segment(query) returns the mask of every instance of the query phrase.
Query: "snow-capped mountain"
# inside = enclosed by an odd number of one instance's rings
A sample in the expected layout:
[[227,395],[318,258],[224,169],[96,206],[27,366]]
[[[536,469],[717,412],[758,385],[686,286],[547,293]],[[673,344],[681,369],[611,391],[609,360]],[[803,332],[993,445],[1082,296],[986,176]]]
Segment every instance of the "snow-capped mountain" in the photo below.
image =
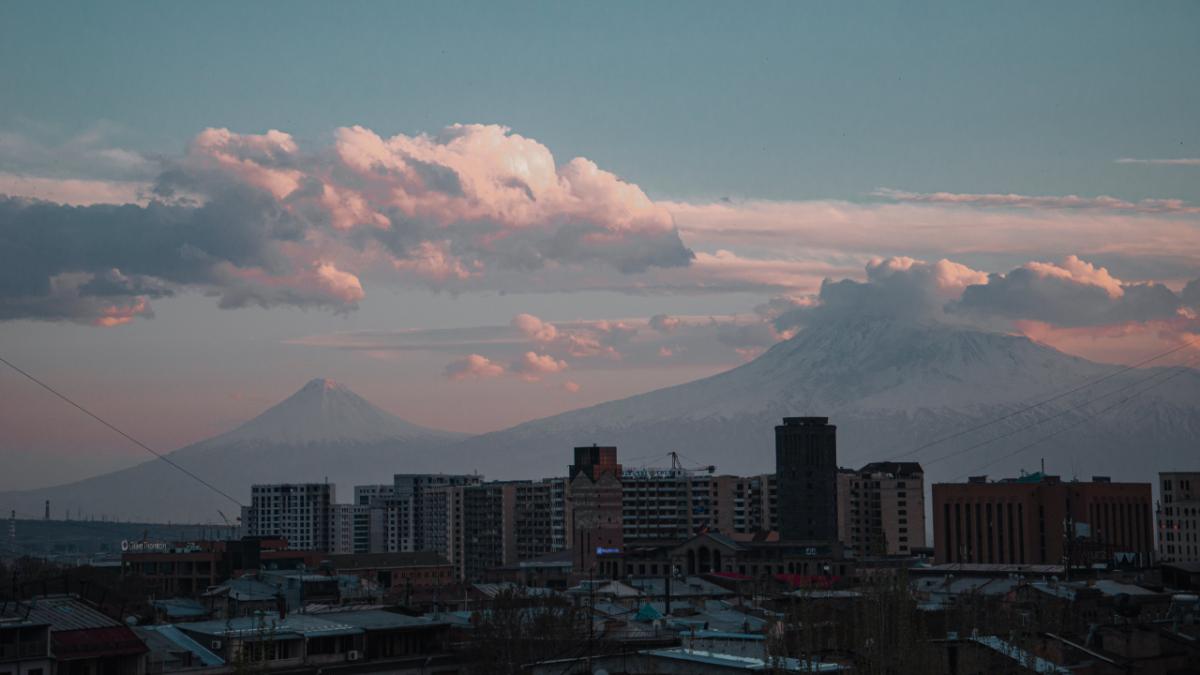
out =
[[[286,400],[233,431],[171,453],[170,459],[246,502],[252,482],[336,481],[343,502],[354,484],[388,482],[396,472],[481,472],[488,478],[507,479],[565,475],[574,445],[615,444],[625,466],[661,466],[672,449],[693,465],[715,464],[719,473],[752,474],[774,470],[773,428],[784,416],[827,415],[838,428],[838,462],[847,467],[885,459],[914,459],[926,467],[928,482],[960,479],[969,474],[1014,475],[1023,468],[1034,470],[1045,457],[1047,471],[1067,476],[1111,475],[1116,480],[1154,481],[1157,471],[1200,468],[1200,371],[1175,367],[1129,369],[1073,357],[1025,338],[934,323],[888,319],[859,319],[814,325],[747,364],[708,378],[521,424],[509,429],[471,437],[420,428],[381,411],[343,387],[317,379]],[[54,509],[162,521],[215,521],[217,509],[237,508],[156,459],[129,469],[55,488],[0,495],[0,508],[40,514],[43,499],[52,499]],[[1003,420],[913,453],[913,449],[999,418]],[[1196,354],[1189,348],[1157,363],[1173,363]],[[1024,410],[1057,395],[1054,401]]]
[[[431,470],[437,462],[435,452],[467,435],[420,427],[381,410],[340,384],[317,378],[286,399],[232,431],[168,453],[170,461],[196,474],[237,500],[247,504],[252,483],[329,481],[338,485],[339,501],[350,501],[354,484],[390,483],[395,472]],[[193,480],[157,458],[130,468],[58,487],[0,494],[0,505],[23,513],[40,514],[44,500],[50,499],[56,515],[69,508],[72,513],[160,522],[220,522],[218,510],[232,518],[238,511],[237,505]]]
[[318,378],[310,381],[293,395],[237,428],[212,440],[213,442],[238,443],[294,444],[305,445],[328,443],[370,443],[399,440],[423,440],[432,437],[452,438],[455,434],[423,427],[410,423],[376,407],[346,387],[331,380]]
[[[1048,471],[1068,476],[1112,475],[1116,479],[1154,481],[1156,471],[1200,467],[1200,371],[1158,367],[1131,370],[1074,357],[1019,336],[985,332],[938,323],[887,319],[855,319],[812,326],[751,362],[712,377],[534,421],[510,429],[471,437],[442,455],[451,468],[477,469],[489,477],[514,478],[566,472],[572,446],[595,443],[617,445],[623,463],[635,466],[665,462],[664,453],[674,449],[697,465],[716,464],[718,472],[744,474],[774,470],[773,428],[784,416],[827,415],[839,428],[839,462],[845,466],[860,466],[869,461],[910,458],[927,465],[927,481],[954,480],[967,474],[1014,475],[1023,468],[1035,470],[1044,456]],[[1005,415],[1005,420],[911,454],[914,448]],[[1023,408],[1094,381],[1078,391],[1022,413]],[[1163,362],[1172,363],[1190,352],[1181,352]]]

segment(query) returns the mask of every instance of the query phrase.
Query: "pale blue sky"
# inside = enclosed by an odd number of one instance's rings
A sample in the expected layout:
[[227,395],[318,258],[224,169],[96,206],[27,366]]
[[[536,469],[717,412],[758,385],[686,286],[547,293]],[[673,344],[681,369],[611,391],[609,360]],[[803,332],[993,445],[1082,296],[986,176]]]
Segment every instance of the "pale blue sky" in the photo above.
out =
[[428,3],[7,3],[0,24],[0,128],[17,129],[45,125],[47,135],[81,132],[99,121],[115,122],[135,149],[171,153],[204,126],[224,126],[247,133],[277,128],[320,143],[337,126],[360,123],[384,133],[431,131],[453,122],[501,123],[540,140],[562,157],[582,155],[640,184],[654,197],[858,198],[880,185],[927,191],[1109,194],[1132,199],[1169,196],[1195,200],[1200,192],[1194,173],[1113,165],[1115,158],[1200,155],[1200,129],[1194,113],[1200,104],[1200,6],[1193,2],[926,3]]

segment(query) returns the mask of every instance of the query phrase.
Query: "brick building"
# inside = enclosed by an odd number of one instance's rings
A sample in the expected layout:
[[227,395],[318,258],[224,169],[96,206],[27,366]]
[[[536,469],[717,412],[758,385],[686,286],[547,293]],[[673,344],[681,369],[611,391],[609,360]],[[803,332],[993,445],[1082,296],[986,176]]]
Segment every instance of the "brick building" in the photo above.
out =
[[1039,473],[989,483],[984,476],[972,478],[966,483],[942,483],[933,485],[934,546],[936,563],[1069,564],[1073,566],[1100,563],[1119,563],[1146,566],[1153,563],[1153,536],[1151,486],[1146,483],[1114,483],[1101,476],[1089,482],[1064,482],[1058,477]]

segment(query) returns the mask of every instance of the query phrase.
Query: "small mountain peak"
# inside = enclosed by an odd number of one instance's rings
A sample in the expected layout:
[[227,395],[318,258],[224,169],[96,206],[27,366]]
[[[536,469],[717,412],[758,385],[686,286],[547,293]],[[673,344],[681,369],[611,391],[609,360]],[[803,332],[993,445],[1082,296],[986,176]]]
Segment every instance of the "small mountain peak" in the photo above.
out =
[[324,392],[336,390],[347,390],[344,386],[330,379],[324,378],[314,378],[304,385],[300,392]]

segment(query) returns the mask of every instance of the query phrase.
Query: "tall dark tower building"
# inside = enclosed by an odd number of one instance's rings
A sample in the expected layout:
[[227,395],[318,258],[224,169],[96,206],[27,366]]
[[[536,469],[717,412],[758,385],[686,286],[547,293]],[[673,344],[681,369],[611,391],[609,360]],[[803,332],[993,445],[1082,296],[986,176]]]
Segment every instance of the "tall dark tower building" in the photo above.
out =
[[780,539],[786,541],[837,541],[836,489],[837,483],[836,426],[828,424],[828,417],[789,417],[783,419],[783,424],[775,427],[776,447],[777,512]]
[[623,502],[622,467],[617,461],[617,447],[600,447],[594,446],[574,448],[574,462],[569,468],[567,491],[568,504],[567,527],[577,571],[615,578],[618,571],[615,564],[601,563],[597,558],[606,553],[621,553],[624,547],[623,532]]

